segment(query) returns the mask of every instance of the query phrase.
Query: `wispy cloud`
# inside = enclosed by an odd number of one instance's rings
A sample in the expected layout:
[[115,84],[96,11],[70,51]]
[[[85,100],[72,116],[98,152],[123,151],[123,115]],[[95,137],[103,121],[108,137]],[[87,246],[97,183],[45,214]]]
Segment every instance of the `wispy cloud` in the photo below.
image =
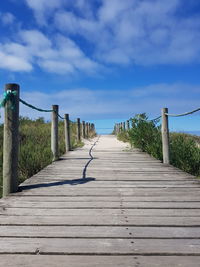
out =
[[4,13],[0,12],[0,22],[5,26],[7,26],[13,24],[14,20],[15,22],[15,17],[12,13],[8,12]]
[[[122,117],[127,118],[137,113],[141,113],[145,112],[151,116],[159,116],[161,108],[168,107],[170,111],[175,113],[188,111],[199,106],[198,96],[199,94],[200,86],[195,86],[187,84],[153,84],[149,86],[131,89],[125,92],[118,90],[111,91],[107,90],[95,90],[84,88],[63,90],[59,92],[50,93],[42,93],[38,91],[28,92],[22,92],[22,98],[31,103],[39,107],[49,109],[52,104],[58,104],[60,107],[60,112],[63,116],[64,113],[69,113],[72,118],[76,118],[80,116],[83,119],[101,119],[118,118]],[[49,120],[49,114],[38,113],[23,106],[21,108],[21,114],[36,117],[43,115]]]
[[[131,0],[127,1],[115,0],[110,1],[106,0],[97,0],[93,1],[85,0],[47,0],[24,0],[27,6],[32,11],[38,26],[31,27],[23,23],[18,28],[14,34],[19,38],[13,42],[12,35],[10,39],[0,43],[0,51],[1,61],[8,58],[7,63],[0,63],[0,68],[16,71],[30,71],[38,67],[47,72],[70,75],[77,72],[82,72],[91,75],[101,73],[103,69],[112,64],[118,66],[131,65],[186,64],[200,61],[200,18],[189,13],[186,16],[179,11],[189,5],[187,1],[179,0],[162,1],[158,0],[153,1],[147,0]],[[10,13],[1,13],[1,21],[5,24],[11,24],[16,18]],[[18,53],[20,50],[20,57]]]
[[200,40],[200,35],[199,30],[200,22],[199,18],[190,16],[186,17],[177,15],[179,10],[184,8],[185,3],[179,0],[163,1],[156,0],[152,2],[148,0],[141,1],[137,0],[127,1],[114,0],[112,1],[102,0],[100,8],[96,12],[95,16],[89,17],[82,12],[80,16],[75,12],[64,9],[56,11],[54,15],[55,25],[61,31],[70,34],[80,35],[95,45],[94,54],[98,60],[105,63],[126,64],[137,64],[141,65],[154,64],[176,64],[189,63],[200,59]]
[[101,65],[88,57],[84,54],[82,50],[78,47],[74,41],[60,34],[56,34],[52,39],[42,33],[41,31],[35,30],[19,30],[18,34],[18,42],[7,42],[3,44],[0,44],[0,68],[7,69],[13,71],[31,71],[35,65],[48,72],[60,74],[72,74],[81,71],[87,74],[92,75],[97,73],[99,68],[101,68]]

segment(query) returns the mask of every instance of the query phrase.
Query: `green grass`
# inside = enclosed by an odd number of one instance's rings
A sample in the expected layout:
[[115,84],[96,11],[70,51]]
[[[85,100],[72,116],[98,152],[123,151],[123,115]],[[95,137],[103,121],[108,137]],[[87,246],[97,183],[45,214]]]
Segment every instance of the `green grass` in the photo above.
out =
[[[36,173],[52,162],[51,141],[51,123],[46,123],[43,118],[32,120],[28,118],[20,117],[20,138],[19,161],[19,182],[22,182]],[[2,193],[2,173],[3,151],[3,125],[0,125],[0,190],[0,197]],[[64,129],[64,124],[61,120],[59,123],[59,155],[65,154]],[[71,122],[71,128],[70,126],[71,136],[71,140],[72,148],[79,147],[85,145],[81,142],[77,143],[76,138],[76,124]]]
[[[140,114],[132,118],[132,128],[127,132],[123,132],[118,135],[118,139],[124,141],[130,142],[132,146],[139,148],[143,151],[148,153],[154,157],[162,161],[162,150],[161,127],[158,122],[151,122],[147,121],[148,118],[146,114]],[[170,135],[170,163],[175,166],[191,174],[196,176],[200,176],[200,137],[182,133],[176,133],[172,132]]]

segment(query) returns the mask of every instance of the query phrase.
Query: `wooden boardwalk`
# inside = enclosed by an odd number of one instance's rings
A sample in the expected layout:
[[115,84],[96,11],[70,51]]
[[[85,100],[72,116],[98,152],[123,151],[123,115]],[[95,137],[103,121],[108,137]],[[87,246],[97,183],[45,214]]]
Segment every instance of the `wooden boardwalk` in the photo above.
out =
[[125,144],[120,142],[113,136],[103,136],[86,143],[84,147],[68,153],[60,160],[50,165],[24,183],[21,192],[12,195],[0,201],[0,266],[31,266],[87,267],[128,266],[132,267],[157,266],[167,267],[172,266],[176,267],[181,266],[187,267],[200,266],[200,184],[194,177],[171,166],[167,166],[136,149],[128,151]]

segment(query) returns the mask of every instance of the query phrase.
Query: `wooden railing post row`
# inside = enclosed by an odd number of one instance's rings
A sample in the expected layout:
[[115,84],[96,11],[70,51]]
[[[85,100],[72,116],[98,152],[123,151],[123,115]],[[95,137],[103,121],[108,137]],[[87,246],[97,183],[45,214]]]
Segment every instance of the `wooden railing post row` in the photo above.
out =
[[166,164],[170,164],[170,160],[169,139],[169,134],[168,119],[168,115],[165,114],[168,113],[168,108],[162,108],[162,112],[161,110],[162,116],[162,143],[163,159],[163,163]]
[[65,137],[65,142],[66,152],[70,151],[71,150],[70,137],[70,127],[69,114],[65,114],[64,117],[64,121]]
[[51,134],[51,148],[53,155],[53,161],[55,161],[59,159],[59,155],[58,140],[58,120],[59,106],[57,105],[52,105],[52,117]]
[[77,118],[77,141],[80,142],[81,140],[81,131],[80,118]]
[[5,92],[10,91],[8,90],[17,92],[12,95],[12,100],[8,100],[5,105],[4,133],[3,148],[3,197],[7,196],[9,193],[13,193],[18,191],[18,165],[19,143],[19,102],[20,86],[17,84],[5,84]]

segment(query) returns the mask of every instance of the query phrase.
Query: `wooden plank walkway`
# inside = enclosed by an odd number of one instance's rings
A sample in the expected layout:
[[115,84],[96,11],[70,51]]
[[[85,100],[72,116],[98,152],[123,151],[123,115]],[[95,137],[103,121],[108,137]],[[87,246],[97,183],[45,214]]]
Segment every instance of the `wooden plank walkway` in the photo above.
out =
[[141,267],[146,266],[151,267],[160,266],[164,267],[173,266],[200,266],[200,183],[194,177],[171,166],[166,166],[148,155],[137,150],[129,151],[124,143],[117,141],[114,136],[103,136],[86,143],[84,147],[68,153],[60,160],[50,165],[36,175],[26,181],[21,187],[21,192],[12,195],[0,201],[0,266],[25,266],[94,267],[121,266]]

